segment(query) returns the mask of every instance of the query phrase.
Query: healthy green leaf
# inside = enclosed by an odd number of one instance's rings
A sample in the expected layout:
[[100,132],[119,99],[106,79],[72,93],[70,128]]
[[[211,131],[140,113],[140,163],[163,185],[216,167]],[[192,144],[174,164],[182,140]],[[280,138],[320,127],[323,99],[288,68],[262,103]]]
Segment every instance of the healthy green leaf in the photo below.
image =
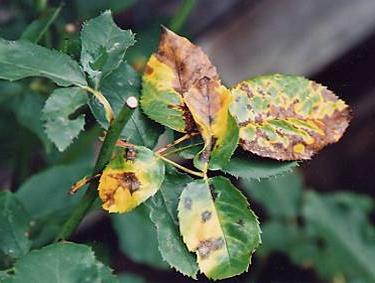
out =
[[88,102],[87,94],[81,89],[77,87],[72,87],[70,88],[64,88],[56,89],[47,100],[44,107],[42,118],[45,123],[45,131],[50,140],[55,144],[60,151],[64,151],[72,142],[84,128],[85,121],[84,119],[84,115],[80,115],[74,119],[70,119],[70,115]]
[[56,9],[51,9],[44,15],[40,18],[34,21],[25,29],[20,38],[20,39],[29,41],[35,43],[39,42],[40,40],[57,18],[59,15],[61,11],[61,6]]
[[264,157],[268,157],[280,160],[290,160],[309,159],[314,154],[328,144],[337,142],[346,130],[350,119],[348,106],[333,93],[323,86],[302,77],[277,74],[261,76],[239,83],[231,91],[233,98],[230,108],[231,114],[235,117],[240,129],[240,144],[244,149]]
[[191,277],[195,279],[198,269],[194,256],[187,249],[183,242],[179,232],[177,214],[177,206],[180,195],[186,184],[192,181],[192,178],[185,174],[180,173],[173,168],[169,166],[164,181],[158,193],[144,204],[150,209],[150,219],[155,224],[159,246],[159,250],[164,260],[168,262],[172,267],[183,274]]
[[[101,91],[111,105],[116,116],[123,107],[128,97],[132,96],[139,97],[140,87],[140,81],[138,73],[129,65],[127,63],[123,62],[115,71],[105,78],[103,80],[101,84]],[[153,148],[163,130],[161,126],[147,118],[138,107],[133,113],[131,118],[124,128],[121,134],[121,138],[126,139],[128,142],[139,145],[143,145],[149,148]],[[102,127],[106,129],[108,128],[108,123],[102,106],[95,98],[91,98],[89,104],[92,112]]]
[[284,175],[274,178],[264,179],[260,181],[242,179],[241,182],[249,195],[250,195],[251,199],[259,203],[265,208],[268,215],[274,218],[293,219],[297,217],[301,205],[303,185],[300,175],[292,173],[288,173]]
[[118,282],[118,279],[113,275],[111,270],[100,262],[96,260],[94,253],[90,247],[84,245],[66,242],[49,245],[39,250],[34,250],[16,263],[15,268],[15,274],[6,281],[6,283],[40,283],[63,282],[76,283],[89,282],[112,283]]
[[90,173],[91,166],[82,163],[78,164],[63,165],[52,167],[40,173],[34,175],[25,182],[19,189],[16,194],[18,198],[35,221],[32,237],[34,241],[34,246],[39,246],[53,239],[59,229],[61,224],[65,221],[79,200],[83,192],[79,192],[73,197],[68,194],[70,187],[80,178]]
[[245,197],[224,177],[216,177],[207,181],[203,180],[194,181],[188,185],[182,194],[180,200],[178,207],[178,216],[180,224],[180,230],[184,240],[189,250],[197,253],[197,259],[200,270],[208,277],[214,279],[222,279],[234,276],[242,273],[248,269],[251,256],[254,251],[261,242],[259,224],[257,218],[253,212],[249,209],[249,205]]
[[9,265],[15,260],[25,255],[30,250],[31,242],[28,237],[30,230],[30,217],[16,196],[8,192],[0,192],[0,267]]
[[122,30],[116,26],[113,20],[111,12],[108,10],[96,18],[90,20],[84,24],[81,34],[82,47],[81,56],[81,63],[84,69],[90,76],[97,89],[99,86],[100,80],[104,78],[119,66],[123,60],[126,50],[135,43],[134,34],[129,30]]
[[375,271],[373,267],[375,260],[375,244],[372,236],[368,233],[372,225],[368,221],[365,210],[361,207],[353,206],[353,202],[348,202],[349,197],[343,198],[340,194],[328,196],[323,196],[313,192],[308,192],[305,197],[305,205],[303,210],[303,214],[307,227],[308,234],[318,236],[324,242],[320,256],[325,264],[317,266],[324,274],[328,264],[330,268],[329,272],[336,271],[336,273],[345,273],[350,279],[361,279],[367,282],[375,282]]
[[78,64],[67,55],[54,50],[50,50],[35,44],[25,41],[8,41],[0,38],[0,79],[4,79],[12,81],[22,79],[28,77],[32,77],[39,76],[48,78],[52,80],[57,84],[61,86],[71,86],[69,85],[83,86],[87,85],[84,74]]
[[289,172],[294,168],[298,166],[298,162],[280,162],[269,160],[252,160],[250,156],[246,155],[244,156],[242,155],[233,157],[227,165],[221,170],[232,175],[238,178],[251,179],[257,179],[274,177]]
[[154,267],[164,269],[169,267],[163,260],[158,249],[158,246],[156,230],[148,215],[149,213],[148,208],[141,204],[138,208],[129,213],[123,214],[116,214],[111,216],[112,220],[113,226],[117,234],[121,251],[132,259],[133,261],[150,265]]

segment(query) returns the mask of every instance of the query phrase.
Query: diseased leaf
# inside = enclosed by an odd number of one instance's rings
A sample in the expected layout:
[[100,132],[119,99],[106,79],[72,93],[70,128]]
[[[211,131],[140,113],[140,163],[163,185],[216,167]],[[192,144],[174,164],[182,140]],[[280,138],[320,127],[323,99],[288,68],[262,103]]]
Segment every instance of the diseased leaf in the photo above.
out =
[[40,250],[34,250],[16,263],[15,268],[15,274],[7,279],[6,283],[25,283],[23,282],[36,283],[67,282],[71,283],[92,282],[115,283],[119,280],[113,275],[111,270],[100,262],[96,260],[94,253],[90,247],[84,245],[66,242],[48,245]]
[[24,31],[21,36],[20,39],[29,41],[35,43],[39,42],[40,40],[50,27],[59,15],[61,11],[61,6],[55,9],[50,9],[46,14],[32,22]]
[[324,86],[301,77],[277,74],[257,77],[240,83],[231,90],[233,97],[233,102],[230,107],[231,114],[235,117],[240,128],[240,143],[244,149],[264,157],[269,157],[280,160],[294,160],[309,159],[314,154],[328,144],[337,142],[346,130],[350,120],[348,106]]
[[187,249],[183,242],[179,232],[177,216],[177,206],[180,195],[186,184],[192,181],[192,178],[185,174],[180,173],[172,167],[168,167],[164,181],[157,194],[148,200],[145,204],[150,210],[150,218],[156,226],[157,235],[160,252],[164,260],[168,262],[172,267],[183,274],[191,277],[195,279],[198,269],[194,256]]
[[87,94],[81,89],[77,87],[72,87],[70,88],[66,88],[56,89],[47,100],[43,109],[42,119],[45,123],[45,131],[47,135],[60,151],[65,150],[84,128],[85,121],[84,119],[84,115],[80,115],[74,119],[69,118],[76,110],[88,102]]
[[25,255],[29,250],[31,246],[31,242],[28,237],[30,230],[30,224],[31,218],[16,196],[8,192],[0,192],[0,267],[8,267],[15,260]]
[[[156,228],[150,220],[148,208],[141,204],[134,210],[128,213],[111,215],[111,218],[113,226],[118,238],[121,251],[135,262],[145,264],[160,269],[167,269],[168,265],[163,260],[159,252]],[[167,242],[164,238],[165,243]]]
[[110,212],[125,212],[130,211],[156,193],[160,187],[164,178],[164,163],[159,159],[157,159],[152,151],[142,146],[135,146],[123,149],[119,149],[115,154],[115,156],[106,167],[101,176],[98,189],[100,197],[103,203],[102,208]]
[[235,123],[228,113],[228,108],[231,97],[229,92],[221,83],[215,68],[201,49],[193,44],[185,38],[179,36],[163,27],[158,51],[151,56],[147,64],[143,78],[141,104],[144,112],[152,119],[177,131],[190,133],[200,131],[206,143],[201,154],[196,158],[195,166],[206,171],[207,164],[210,159],[210,169],[219,169],[226,164],[237,145],[238,139],[238,131]]
[[[101,86],[100,90],[111,105],[112,108],[116,116],[121,110],[123,108],[128,97],[133,96],[138,97],[140,90],[140,83],[139,76],[131,66],[124,62],[108,76],[102,80]],[[149,148],[153,148],[155,145],[163,129],[160,125],[150,120],[137,107],[134,111],[130,119],[122,131],[121,138],[126,139],[128,142],[139,145],[143,145]],[[106,129],[108,128],[108,123],[102,106],[93,96],[90,100],[89,104],[93,114],[100,124]]]
[[200,180],[190,183],[182,193],[178,207],[178,216],[180,223],[180,230],[184,240],[189,250],[197,254],[197,259],[200,270],[208,277],[214,279],[222,279],[234,276],[244,272],[248,269],[250,262],[251,255],[260,243],[260,230],[257,218],[253,212],[249,209],[249,205],[245,197],[226,179],[222,177],[216,177],[208,181]]
[[134,34],[129,30],[122,30],[116,26],[113,20],[111,12],[108,10],[99,16],[90,20],[84,24],[81,34],[82,47],[81,56],[81,63],[85,72],[89,74],[97,89],[98,88],[100,81],[118,67],[123,60],[126,50],[135,43]]
[[4,79],[12,81],[22,79],[28,77],[32,77],[39,76],[48,78],[52,80],[57,84],[61,86],[68,86],[72,85],[81,86],[86,86],[87,84],[85,77],[77,62],[73,60],[67,55],[54,50],[50,50],[41,46],[25,41],[8,41],[0,38],[0,79]]
[[237,156],[233,157],[227,165],[221,170],[238,178],[251,179],[258,179],[273,177],[284,174],[291,171],[298,166],[298,162],[281,162],[269,160],[253,160],[250,156],[247,155],[243,156]]
[[194,160],[194,165],[201,170],[205,171],[209,162],[210,169],[220,169],[227,164],[237,145],[239,132],[234,119],[230,115],[228,110],[230,99],[229,91],[217,81],[204,77],[191,87],[184,95],[184,100],[194,119],[200,131],[205,142],[203,150],[198,154]]

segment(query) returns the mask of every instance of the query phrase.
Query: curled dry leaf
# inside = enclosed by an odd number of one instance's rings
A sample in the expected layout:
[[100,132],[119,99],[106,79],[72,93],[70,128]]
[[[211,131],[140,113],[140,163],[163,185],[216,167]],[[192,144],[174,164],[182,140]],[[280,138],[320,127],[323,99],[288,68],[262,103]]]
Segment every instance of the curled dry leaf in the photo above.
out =
[[128,212],[155,194],[162,184],[164,177],[164,163],[155,157],[152,151],[142,146],[135,146],[123,149],[119,149],[115,154],[114,158],[107,166],[101,176],[98,189],[100,198],[103,202],[102,207],[109,212]]
[[302,77],[276,74],[263,76],[241,82],[231,90],[233,101],[230,107],[231,113],[235,118],[240,128],[240,144],[244,149],[261,156],[282,160],[296,160],[309,159],[314,154],[328,144],[337,142],[342,136],[348,126],[350,119],[348,106],[324,86]]
[[218,169],[227,163],[238,142],[238,131],[235,123],[228,110],[231,97],[229,92],[221,83],[216,70],[204,52],[185,38],[179,36],[163,27],[158,51],[151,56],[147,64],[143,78],[141,104],[143,109],[148,116],[156,121],[177,131],[190,133],[200,131],[205,142],[205,145],[195,164],[199,169],[205,169],[211,154],[215,156],[210,164],[210,169]]

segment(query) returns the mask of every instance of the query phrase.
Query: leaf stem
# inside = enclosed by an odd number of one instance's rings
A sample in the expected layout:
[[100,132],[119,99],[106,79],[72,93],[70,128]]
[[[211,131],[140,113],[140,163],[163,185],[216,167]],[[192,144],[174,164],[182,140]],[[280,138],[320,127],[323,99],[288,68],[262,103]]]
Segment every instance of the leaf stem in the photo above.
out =
[[179,32],[185,23],[187,19],[197,2],[197,0],[184,0],[182,4],[172,19],[169,26],[171,30],[175,32]]
[[114,115],[112,108],[108,101],[100,91],[90,88],[92,87],[86,86],[81,86],[81,88],[94,95],[102,105],[104,108],[105,113],[107,121],[108,121],[110,124],[113,119]]
[[157,153],[155,153],[159,158],[168,163],[183,171],[192,175],[194,175],[203,178],[204,176],[205,175],[201,172],[194,171],[183,166],[161,155]]
[[164,153],[163,154],[164,158],[166,156],[180,152],[186,149],[187,149],[197,146],[205,144],[203,142],[199,142],[199,143],[192,144],[182,147],[180,147],[174,150]]
[[[92,175],[94,176],[101,173],[110,160],[117,141],[120,135],[122,130],[131,116],[137,105],[134,101],[136,97],[129,97],[126,103],[116,118],[111,123],[99,153]],[[56,237],[55,241],[64,240],[70,237],[80,223],[84,216],[89,210],[97,197],[97,191],[98,181],[96,178],[90,185],[78,204],[73,211],[69,218],[65,223]]]
[[193,133],[191,134],[186,134],[178,139],[169,144],[168,144],[165,146],[156,150],[156,153],[161,154],[170,148],[182,142],[191,138],[196,135],[197,135],[197,133]]

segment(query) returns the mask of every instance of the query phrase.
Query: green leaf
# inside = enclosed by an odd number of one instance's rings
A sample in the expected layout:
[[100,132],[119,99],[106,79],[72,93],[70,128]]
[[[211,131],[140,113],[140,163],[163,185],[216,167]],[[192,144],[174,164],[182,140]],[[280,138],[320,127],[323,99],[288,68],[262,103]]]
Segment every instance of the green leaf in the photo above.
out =
[[200,270],[208,277],[214,280],[228,278],[242,273],[248,270],[250,259],[252,254],[261,242],[259,224],[257,218],[253,212],[249,209],[249,205],[245,197],[224,177],[216,177],[207,181],[203,180],[194,181],[188,185],[182,194],[180,200],[178,207],[178,216],[180,224],[180,230],[184,240],[189,250],[197,254],[197,259]]
[[10,264],[15,260],[25,255],[30,250],[31,242],[28,237],[30,230],[30,216],[15,195],[8,192],[0,192],[0,265],[6,266]]
[[135,43],[134,34],[129,30],[122,30],[115,25],[110,11],[106,11],[96,18],[90,20],[84,24],[81,34],[82,47],[81,56],[81,63],[84,70],[88,73],[95,84],[96,88],[98,88],[100,81],[118,67],[123,60],[126,50]]
[[22,79],[28,77],[32,77],[39,76],[48,78],[52,80],[57,84],[61,86],[68,86],[72,85],[81,86],[86,86],[87,84],[85,77],[77,62],[73,60],[67,55],[54,50],[50,50],[35,44],[25,41],[8,41],[0,38],[0,79],[4,79],[12,81]]
[[[105,78],[103,80],[101,84],[101,91],[111,105],[116,116],[123,107],[128,97],[132,96],[139,97],[140,87],[140,81],[138,73],[129,65],[127,63],[123,62],[115,71]],[[145,116],[138,107],[133,113],[132,116],[124,128],[121,134],[121,138],[126,139],[128,142],[139,145],[143,145],[149,148],[153,148],[162,132],[163,128],[158,124],[152,121]],[[91,98],[89,104],[89,105],[93,114],[103,128],[108,129],[108,123],[102,106],[95,98]]]
[[237,156],[233,157],[227,165],[221,170],[237,178],[252,179],[258,179],[273,177],[284,174],[291,171],[298,166],[298,162],[281,162],[269,160],[252,160],[251,157],[246,154],[246,155]]
[[44,15],[38,19],[34,21],[25,29],[20,38],[20,39],[29,41],[35,43],[39,42],[40,40],[60,14],[61,10],[61,6],[56,9],[51,9]]
[[241,182],[249,195],[250,195],[251,199],[259,203],[265,208],[268,215],[274,218],[292,219],[297,217],[300,207],[302,199],[303,185],[302,180],[299,174],[292,173],[288,173],[284,175],[274,178],[264,179],[260,181],[242,179]]
[[73,87],[69,88],[56,89],[47,100],[44,107],[42,118],[45,123],[45,131],[50,140],[55,144],[60,151],[64,151],[72,142],[84,128],[85,120],[84,115],[80,115],[74,119],[70,119],[70,115],[88,102],[87,94],[81,89],[77,87]]
[[25,182],[18,190],[16,194],[18,198],[35,221],[32,237],[34,241],[34,245],[39,246],[53,239],[59,229],[61,224],[65,221],[79,200],[83,192],[78,192],[77,195],[71,196],[68,193],[71,186],[80,178],[90,173],[91,166],[82,163],[68,166],[62,165],[53,167],[34,175]]
[[280,160],[293,160],[308,159],[328,144],[337,142],[345,131],[349,123],[350,118],[348,106],[333,93],[323,86],[302,77],[276,74],[262,76],[241,82],[231,90],[233,98],[230,107],[231,114],[235,117],[240,129],[240,144],[244,149],[263,157],[268,157]]
[[192,178],[185,174],[180,173],[172,167],[169,167],[163,183],[158,193],[144,204],[150,209],[150,219],[155,224],[159,246],[159,250],[164,260],[168,262],[171,266],[183,274],[191,277],[195,279],[198,269],[194,256],[187,249],[183,242],[179,232],[177,213],[177,206],[180,195],[186,184],[192,181]]
[[164,163],[149,149],[142,146],[130,146],[126,148],[120,148],[113,154],[114,156],[101,175],[98,188],[99,196],[102,201],[102,207],[111,213],[116,212],[121,213],[130,211],[154,195],[159,189],[164,179],[165,171]]
[[138,208],[131,212],[126,214],[111,215],[113,226],[117,234],[121,251],[128,256],[135,262],[147,264],[154,267],[164,269],[168,267],[166,263],[163,261],[159,251],[158,246],[156,230],[148,215],[149,213],[148,208],[141,204]]
[[[373,236],[368,232],[372,226],[369,221],[366,215],[366,209],[355,206],[353,201],[347,201],[351,196],[341,197],[345,193],[333,195],[319,195],[314,192],[308,192],[305,197],[305,205],[303,209],[303,214],[307,228],[308,233],[319,237],[323,244],[321,256],[325,264],[317,266],[321,272],[325,270],[329,262],[331,271],[334,270],[338,273],[345,273],[349,278],[356,279],[361,279],[367,282],[375,282],[375,271],[373,267],[375,260],[375,244],[373,240]],[[319,265],[319,258],[316,259]]]
[[10,283],[25,283],[23,282],[36,283],[67,282],[72,283],[91,282],[114,283],[119,280],[113,275],[111,270],[100,262],[96,260],[94,253],[89,246],[78,244],[65,242],[50,245],[38,250],[33,251],[17,262],[15,266],[15,274],[5,282]]

